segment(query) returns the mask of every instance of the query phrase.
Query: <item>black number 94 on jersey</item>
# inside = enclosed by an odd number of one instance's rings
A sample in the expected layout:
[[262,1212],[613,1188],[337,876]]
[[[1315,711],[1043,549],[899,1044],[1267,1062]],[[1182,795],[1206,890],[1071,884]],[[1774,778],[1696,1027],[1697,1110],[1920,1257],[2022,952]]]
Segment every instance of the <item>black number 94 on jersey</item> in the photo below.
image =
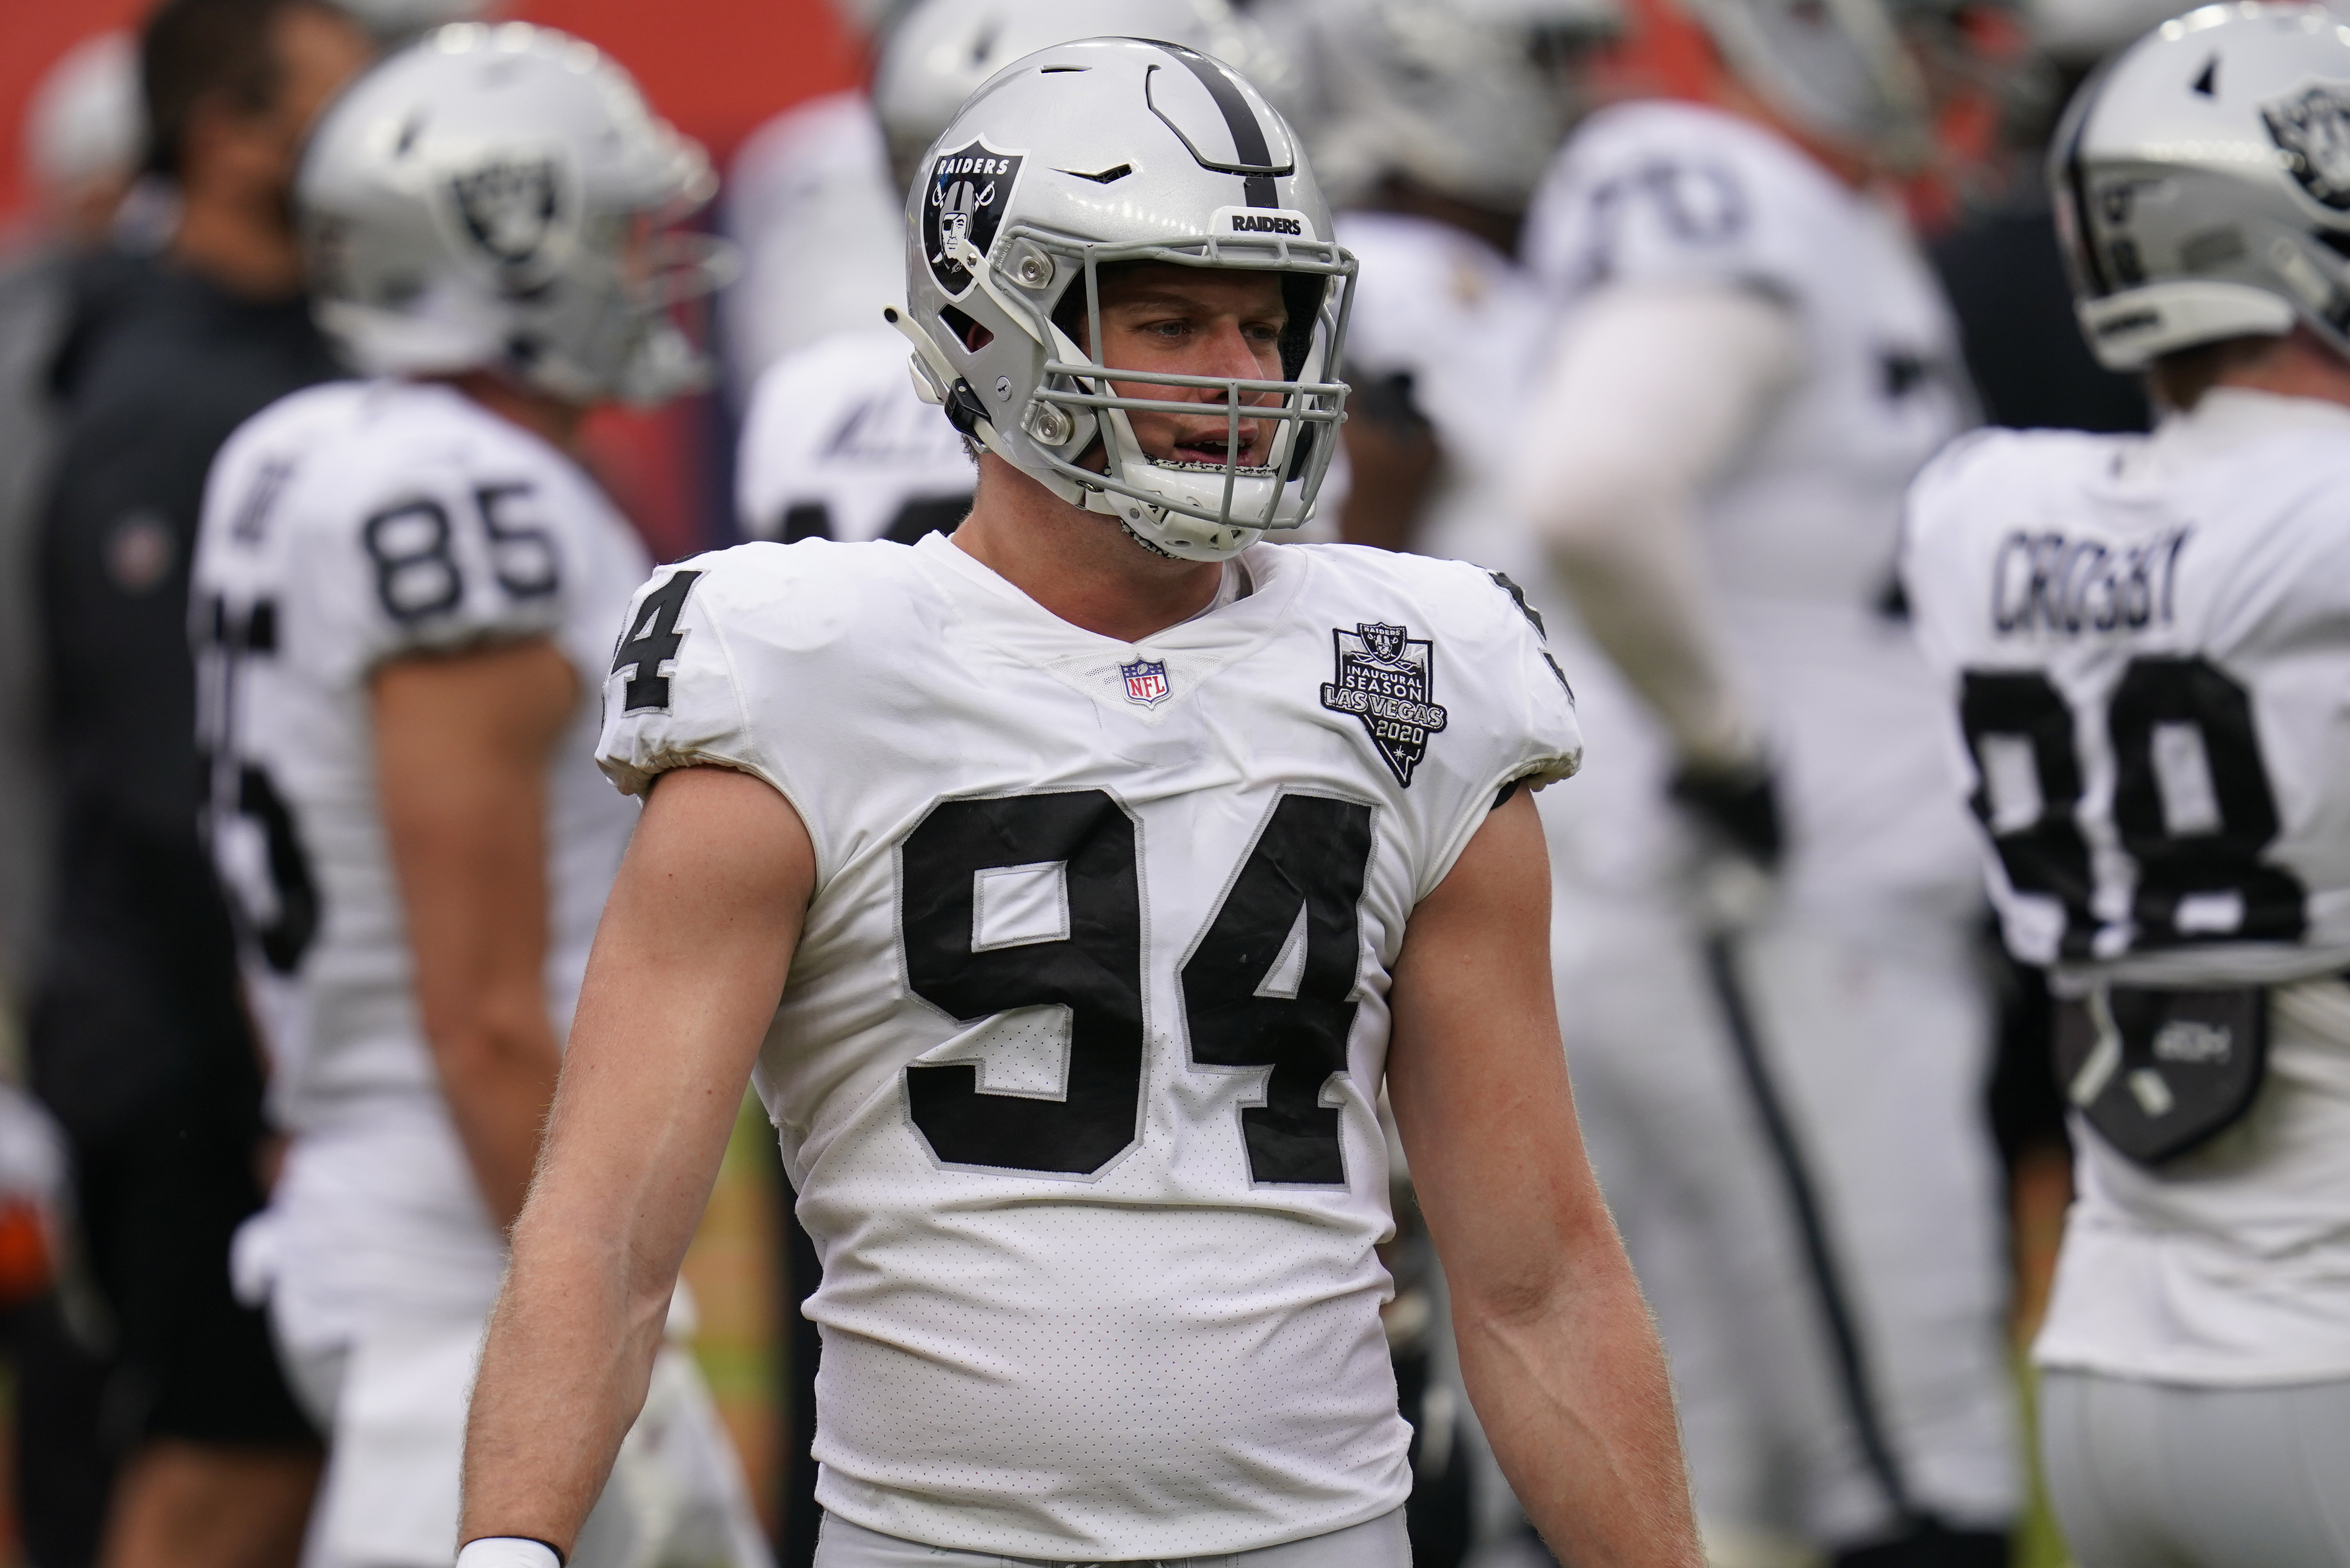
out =
[[[1140,846],[1132,816],[1105,791],[1085,790],[941,803],[910,835],[900,851],[902,934],[909,982],[915,994],[962,1024],[1024,1008],[1062,1007],[1068,1016],[1065,1091],[1057,1097],[983,1090],[976,1064],[915,1064],[904,1074],[910,1116],[937,1158],[947,1164],[1082,1177],[1101,1170],[1139,1139],[1146,1075]],[[1180,973],[1193,1069],[1267,1069],[1259,1098],[1241,1110],[1239,1129],[1253,1184],[1344,1185],[1339,1109],[1324,1103],[1324,1089],[1346,1070],[1359,965],[1359,909],[1373,845],[1372,806],[1343,799],[1283,794]],[[988,939],[980,888],[1003,873],[1048,873],[1057,881],[1058,918],[1012,941]]]

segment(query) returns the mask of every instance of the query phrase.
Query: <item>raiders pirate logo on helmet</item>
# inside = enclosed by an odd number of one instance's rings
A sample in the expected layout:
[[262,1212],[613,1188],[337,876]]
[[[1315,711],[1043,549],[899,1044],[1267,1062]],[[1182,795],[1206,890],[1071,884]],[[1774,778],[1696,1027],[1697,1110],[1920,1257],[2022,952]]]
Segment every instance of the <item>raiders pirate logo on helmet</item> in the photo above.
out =
[[2350,88],[2318,83],[2293,96],[2263,106],[2260,113],[2276,144],[2290,155],[2291,171],[2312,198],[2337,211],[2350,211]]
[[930,266],[941,287],[951,297],[959,297],[972,286],[972,274],[964,260],[966,245],[983,258],[993,244],[1023,162],[1023,154],[1000,152],[980,140],[939,157],[933,164],[924,204],[923,238]]
[[452,179],[452,187],[463,228],[475,245],[504,268],[523,267],[538,259],[556,224],[560,205],[556,171],[552,159],[504,160],[482,164]]

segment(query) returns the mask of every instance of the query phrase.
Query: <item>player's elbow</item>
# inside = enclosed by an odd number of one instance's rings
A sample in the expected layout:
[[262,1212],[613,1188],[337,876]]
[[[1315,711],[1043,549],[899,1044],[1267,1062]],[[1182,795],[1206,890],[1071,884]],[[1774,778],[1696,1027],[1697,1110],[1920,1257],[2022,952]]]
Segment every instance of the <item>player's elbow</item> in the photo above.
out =
[[435,1004],[428,1000],[423,1008],[423,1033],[445,1092],[457,1097],[525,1075],[552,1078],[557,1054],[543,997],[504,997],[491,996]]

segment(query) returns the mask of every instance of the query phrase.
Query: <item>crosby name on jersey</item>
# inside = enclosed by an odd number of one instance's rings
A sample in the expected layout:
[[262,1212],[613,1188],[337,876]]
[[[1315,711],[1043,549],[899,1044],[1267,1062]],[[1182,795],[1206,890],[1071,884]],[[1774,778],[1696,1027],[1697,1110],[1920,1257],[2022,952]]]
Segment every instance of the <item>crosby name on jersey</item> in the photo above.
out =
[[1390,1287],[1373,1248],[1389,1231],[1385,1147],[1374,1111],[1386,1054],[1388,980],[1412,909],[1440,881],[1504,786],[1566,777],[1582,750],[1565,683],[1503,587],[1479,569],[1339,546],[1252,546],[1226,568],[1229,592],[1207,613],[1128,645],[1052,617],[942,535],[916,545],[750,545],[673,567],[639,595],[607,687],[602,764],[625,791],[643,792],[662,769],[712,763],[755,774],[794,803],[815,846],[817,891],[756,1075],[825,1272],[807,1313],[823,1326],[819,1500],[854,1523],[913,1540],[1055,1560],[1211,1554],[1304,1538],[1382,1516],[1409,1490],[1406,1442],[1377,1309]]
[[[366,685],[380,665],[409,654],[535,636],[551,638],[591,692],[601,685],[617,622],[648,561],[634,535],[579,468],[546,443],[442,386],[383,381],[335,383],[286,398],[244,425],[224,449],[212,474],[192,583],[210,841],[242,930],[244,969],[273,1060],[272,1103],[279,1126],[308,1139],[272,1203],[280,1219],[314,1212],[319,1224],[369,1223],[441,1236],[463,1232],[493,1291],[504,1250],[472,1186],[418,1020],[401,905],[382,829]],[[548,764],[548,1004],[559,1035],[567,1025],[595,927],[634,817],[590,765],[598,709],[585,699]],[[313,1303],[334,1316],[364,1310],[365,1282],[353,1280],[338,1303]]]

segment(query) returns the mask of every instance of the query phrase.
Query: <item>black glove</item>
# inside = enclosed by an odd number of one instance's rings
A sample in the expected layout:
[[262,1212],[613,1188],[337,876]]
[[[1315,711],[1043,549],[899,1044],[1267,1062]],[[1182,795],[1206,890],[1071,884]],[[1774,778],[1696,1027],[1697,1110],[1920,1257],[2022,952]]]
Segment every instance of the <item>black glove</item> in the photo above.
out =
[[1785,845],[1773,772],[1767,761],[1761,760],[1728,770],[1684,765],[1671,778],[1668,792],[1674,802],[1764,871],[1775,869]]

